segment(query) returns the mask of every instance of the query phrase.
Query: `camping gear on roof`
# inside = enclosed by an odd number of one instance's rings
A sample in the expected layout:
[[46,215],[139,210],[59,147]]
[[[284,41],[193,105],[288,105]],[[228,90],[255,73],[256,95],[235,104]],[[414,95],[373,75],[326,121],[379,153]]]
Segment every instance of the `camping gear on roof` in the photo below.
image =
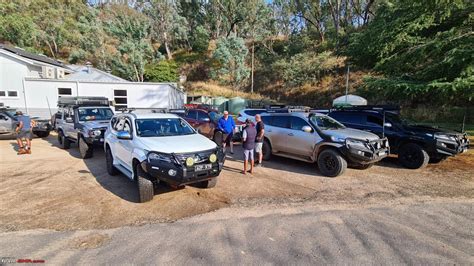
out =
[[367,100],[362,97],[356,95],[352,95],[350,94],[348,95],[344,95],[337,98],[333,100],[333,106],[358,106],[367,105]]

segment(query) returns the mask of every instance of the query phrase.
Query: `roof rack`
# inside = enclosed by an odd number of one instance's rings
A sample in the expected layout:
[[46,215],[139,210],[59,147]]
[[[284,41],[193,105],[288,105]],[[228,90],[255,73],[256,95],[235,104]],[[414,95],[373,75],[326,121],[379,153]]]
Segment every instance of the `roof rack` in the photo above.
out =
[[381,111],[390,112],[394,112],[399,113],[401,109],[400,106],[392,105],[365,105],[363,106],[340,106],[328,108],[312,108],[311,107],[310,112],[314,112],[326,114],[335,111],[343,110],[348,111],[370,111],[383,112]]
[[137,108],[133,107],[127,108],[124,107],[124,108],[117,109],[117,111],[122,111],[122,113],[128,112],[128,113],[144,111],[148,111],[151,113],[168,113],[169,111],[169,109],[167,108]]
[[305,106],[299,106],[279,105],[269,105],[267,106],[266,107],[266,112],[269,113],[283,113],[302,112],[309,112],[310,108]]
[[104,97],[77,97],[63,96],[58,98],[58,107],[73,106],[109,106],[109,102],[108,98]]

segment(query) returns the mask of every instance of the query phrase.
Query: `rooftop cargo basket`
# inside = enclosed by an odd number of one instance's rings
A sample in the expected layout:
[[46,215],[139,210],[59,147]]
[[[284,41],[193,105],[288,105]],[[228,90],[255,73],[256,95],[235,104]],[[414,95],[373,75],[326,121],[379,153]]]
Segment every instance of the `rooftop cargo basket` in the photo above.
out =
[[302,112],[309,112],[310,108],[305,106],[297,106],[277,105],[269,105],[267,106],[266,107],[266,112],[269,113],[283,113]]
[[311,108],[310,112],[324,113],[325,114],[329,113],[333,111],[338,111],[342,110],[347,111],[370,111],[383,112],[387,112],[400,113],[401,108],[399,107],[401,106],[391,105],[367,105],[363,106],[341,106],[329,108]]
[[104,97],[77,97],[63,96],[58,99],[58,107],[73,106],[109,106],[109,102],[108,98]]

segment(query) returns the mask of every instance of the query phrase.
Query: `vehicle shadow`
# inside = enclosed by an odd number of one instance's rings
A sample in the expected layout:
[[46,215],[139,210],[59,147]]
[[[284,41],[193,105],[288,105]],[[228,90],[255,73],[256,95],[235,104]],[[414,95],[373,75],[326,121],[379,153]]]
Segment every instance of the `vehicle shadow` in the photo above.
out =
[[[106,170],[105,157],[105,153],[102,147],[98,146],[94,147],[93,158],[82,159],[76,144],[71,144],[71,148],[67,150],[61,149],[67,153],[73,157],[82,160],[87,168],[87,170],[79,170],[77,174],[89,174],[94,177],[99,185],[116,196],[124,200],[134,203],[139,203],[139,197],[137,185],[134,181],[131,180],[121,173],[115,176],[110,176]],[[179,189],[173,188],[163,183],[159,183],[154,188],[154,194],[157,195],[172,192]],[[50,136],[46,139],[50,144],[50,145],[59,149],[61,148],[56,136]]]
[[393,168],[402,169],[406,169],[402,166],[401,166],[399,162],[397,157],[394,157],[390,156],[383,159],[375,165],[382,167]]
[[[291,172],[297,174],[301,174],[314,176],[321,177],[326,177],[321,175],[316,164],[314,163],[309,163],[293,159],[277,156],[272,156],[271,159],[266,161],[264,160],[262,164],[264,168],[268,168],[276,170]],[[226,160],[237,162],[242,164],[242,169],[231,168],[224,165],[224,170],[240,173],[243,169],[243,163],[244,159],[243,150],[241,146],[234,146],[234,154],[227,153]],[[255,162],[257,157],[255,153]]]

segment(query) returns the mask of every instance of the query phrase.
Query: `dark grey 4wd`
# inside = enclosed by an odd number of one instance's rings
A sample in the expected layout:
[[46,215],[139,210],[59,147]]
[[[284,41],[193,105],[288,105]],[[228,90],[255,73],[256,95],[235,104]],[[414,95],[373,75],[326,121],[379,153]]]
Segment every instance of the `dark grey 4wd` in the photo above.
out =
[[81,157],[85,159],[89,158],[93,156],[93,149],[94,145],[103,146],[104,140],[104,134],[107,128],[108,124],[114,113],[108,104],[108,99],[104,97],[61,97],[58,103],[59,111],[55,123],[58,134],[58,141],[63,149],[69,149],[72,143],[77,143]]
[[388,138],[390,145],[392,154],[398,154],[399,162],[405,167],[411,169],[416,169],[424,167],[429,163],[437,163],[442,161],[448,157],[456,155],[467,151],[469,144],[467,134],[443,129],[426,126],[411,124],[401,119],[395,108],[391,108],[389,112],[383,108],[369,107],[357,107],[352,108],[345,108],[338,110],[332,111],[328,114],[348,127],[369,131],[380,136],[384,135]]

